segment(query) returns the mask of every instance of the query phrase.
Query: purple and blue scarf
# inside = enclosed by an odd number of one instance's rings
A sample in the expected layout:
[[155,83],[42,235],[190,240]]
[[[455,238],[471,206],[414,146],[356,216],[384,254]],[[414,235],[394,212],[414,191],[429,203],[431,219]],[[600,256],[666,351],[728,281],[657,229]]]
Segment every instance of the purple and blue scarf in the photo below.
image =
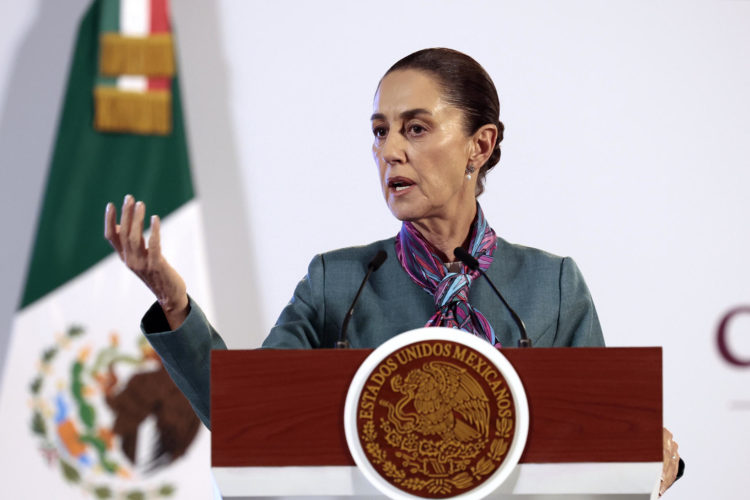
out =
[[[461,262],[461,273],[450,272],[434,248],[409,221],[405,221],[396,239],[396,252],[400,263],[412,280],[434,297],[436,312],[428,321],[425,326],[442,326],[464,330],[485,339],[493,345],[499,347],[493,328],[483,314],[471,306],[468,300],[469,290],[473,281],[479,277],[479,271],[471,271]],[[478,260],[481,271],[486,271],[492,262],[497,243],[496,234],[488,224],[479,205],[477,203],[477,215],[471,230],[471,234],[467,251]]]

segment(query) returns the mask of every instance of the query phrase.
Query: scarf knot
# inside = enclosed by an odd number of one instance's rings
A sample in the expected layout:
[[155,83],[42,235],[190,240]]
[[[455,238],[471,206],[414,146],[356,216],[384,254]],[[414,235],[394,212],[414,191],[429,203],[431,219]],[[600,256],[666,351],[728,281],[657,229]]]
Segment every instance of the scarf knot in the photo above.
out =
[[[461,272],[449,272],[436,250],[409,221],[405,221],[396,239],[396,252],[401,265],[413,281],[433,296],[436,312],[427,322],[425,326],[442,326],[464,330],[484,338],[493,345],[498,346],[493,328],[481,312],[472,307],[468,300],[470,288],[473,282],[479,275],[479,271],[469,271],[465,265],[460,264]],[[493,255],[497,245],[497,239],[495,233],[487,223],[479,205],[477,203],[477,215],[471,229],[468,250],[478,261],[482,271],[486,271],[493,260]]]
[[434,295],[434,301],[437,309],[442,308],[453,302],[468,302],[468,294],[472,279],[470,275],[462,273],[447,273],[437,285]]

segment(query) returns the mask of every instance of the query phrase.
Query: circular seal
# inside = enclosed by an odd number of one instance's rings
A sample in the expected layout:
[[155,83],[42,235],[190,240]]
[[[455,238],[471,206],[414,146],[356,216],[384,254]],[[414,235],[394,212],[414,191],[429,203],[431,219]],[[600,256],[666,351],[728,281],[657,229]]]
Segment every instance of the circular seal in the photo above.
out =
[[40,451],[50,468],[58,470],[67,482],[79,488],[83,495],[99,499],[129,499],[152,500],[172,498],[180,491],[175,480],[164,481],[169,477],[168,467],[188,452],[200,430],[200,422],[192,411],[187,401],[170,379],[160,359],[142,336],[137,340],[137,351],[120,345],[121,335],[112,330],[108,338],[100,332],[87,337],[84,327],[72,324],[65,333],[58,333],[54,342],[43,350],[37,363],[38,371],[29,385],[31,414],[30,430],[38,441]]
[[506,358],[495,348],[483,340],[468,334],[463,335],[453,329],[431,327],[410,331],[393,338],[374,351],[360,367],[350,386],[345,407],[345,429],[348,446],[357,465],[376,488],[391,498],[481,498],[495,490],[508,476],[518,461],[525,445],[528,428],[528,406],[520,379]]

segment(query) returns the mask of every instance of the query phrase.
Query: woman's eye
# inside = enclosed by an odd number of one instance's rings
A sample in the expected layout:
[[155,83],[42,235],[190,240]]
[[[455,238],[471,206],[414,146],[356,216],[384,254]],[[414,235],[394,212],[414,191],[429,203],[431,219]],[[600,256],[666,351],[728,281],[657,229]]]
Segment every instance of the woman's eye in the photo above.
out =
[[385,137],[387,133],[387,129],[384,127],[374,127],[373,130],[373,135],[377,138],[381,138]]
[[417,124],[413,124],[408,127],[409,134],[410,133],[413,135],[419,135],[423,134],[426,130],[422,125]]

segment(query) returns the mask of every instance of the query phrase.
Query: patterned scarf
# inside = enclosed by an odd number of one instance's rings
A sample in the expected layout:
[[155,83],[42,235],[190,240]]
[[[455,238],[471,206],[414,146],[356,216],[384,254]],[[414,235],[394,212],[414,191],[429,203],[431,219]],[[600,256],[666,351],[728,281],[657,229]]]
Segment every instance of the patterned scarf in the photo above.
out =
[[[400,263],[412,280],[434,297],[436,312],[428,321],[425,326],[443,326],[465,330],[485,339],[493,345],[499,347],[493,328],[483,314],[471,306],[468,301],[469,290],[473,280],[479,277],[479,271],[471,271],[461,262],[461,273],[450,272],[434,248],[409,221],[402,223],[402,228],[396,239],[396,252]],[[471,231],[468,249],[469,253],[478,260],[481,270],[486,272],[493,260],[493,254],[497,246],[497,239],[495,233],[487,223],[480,206],[477,203],[477,215]]]

